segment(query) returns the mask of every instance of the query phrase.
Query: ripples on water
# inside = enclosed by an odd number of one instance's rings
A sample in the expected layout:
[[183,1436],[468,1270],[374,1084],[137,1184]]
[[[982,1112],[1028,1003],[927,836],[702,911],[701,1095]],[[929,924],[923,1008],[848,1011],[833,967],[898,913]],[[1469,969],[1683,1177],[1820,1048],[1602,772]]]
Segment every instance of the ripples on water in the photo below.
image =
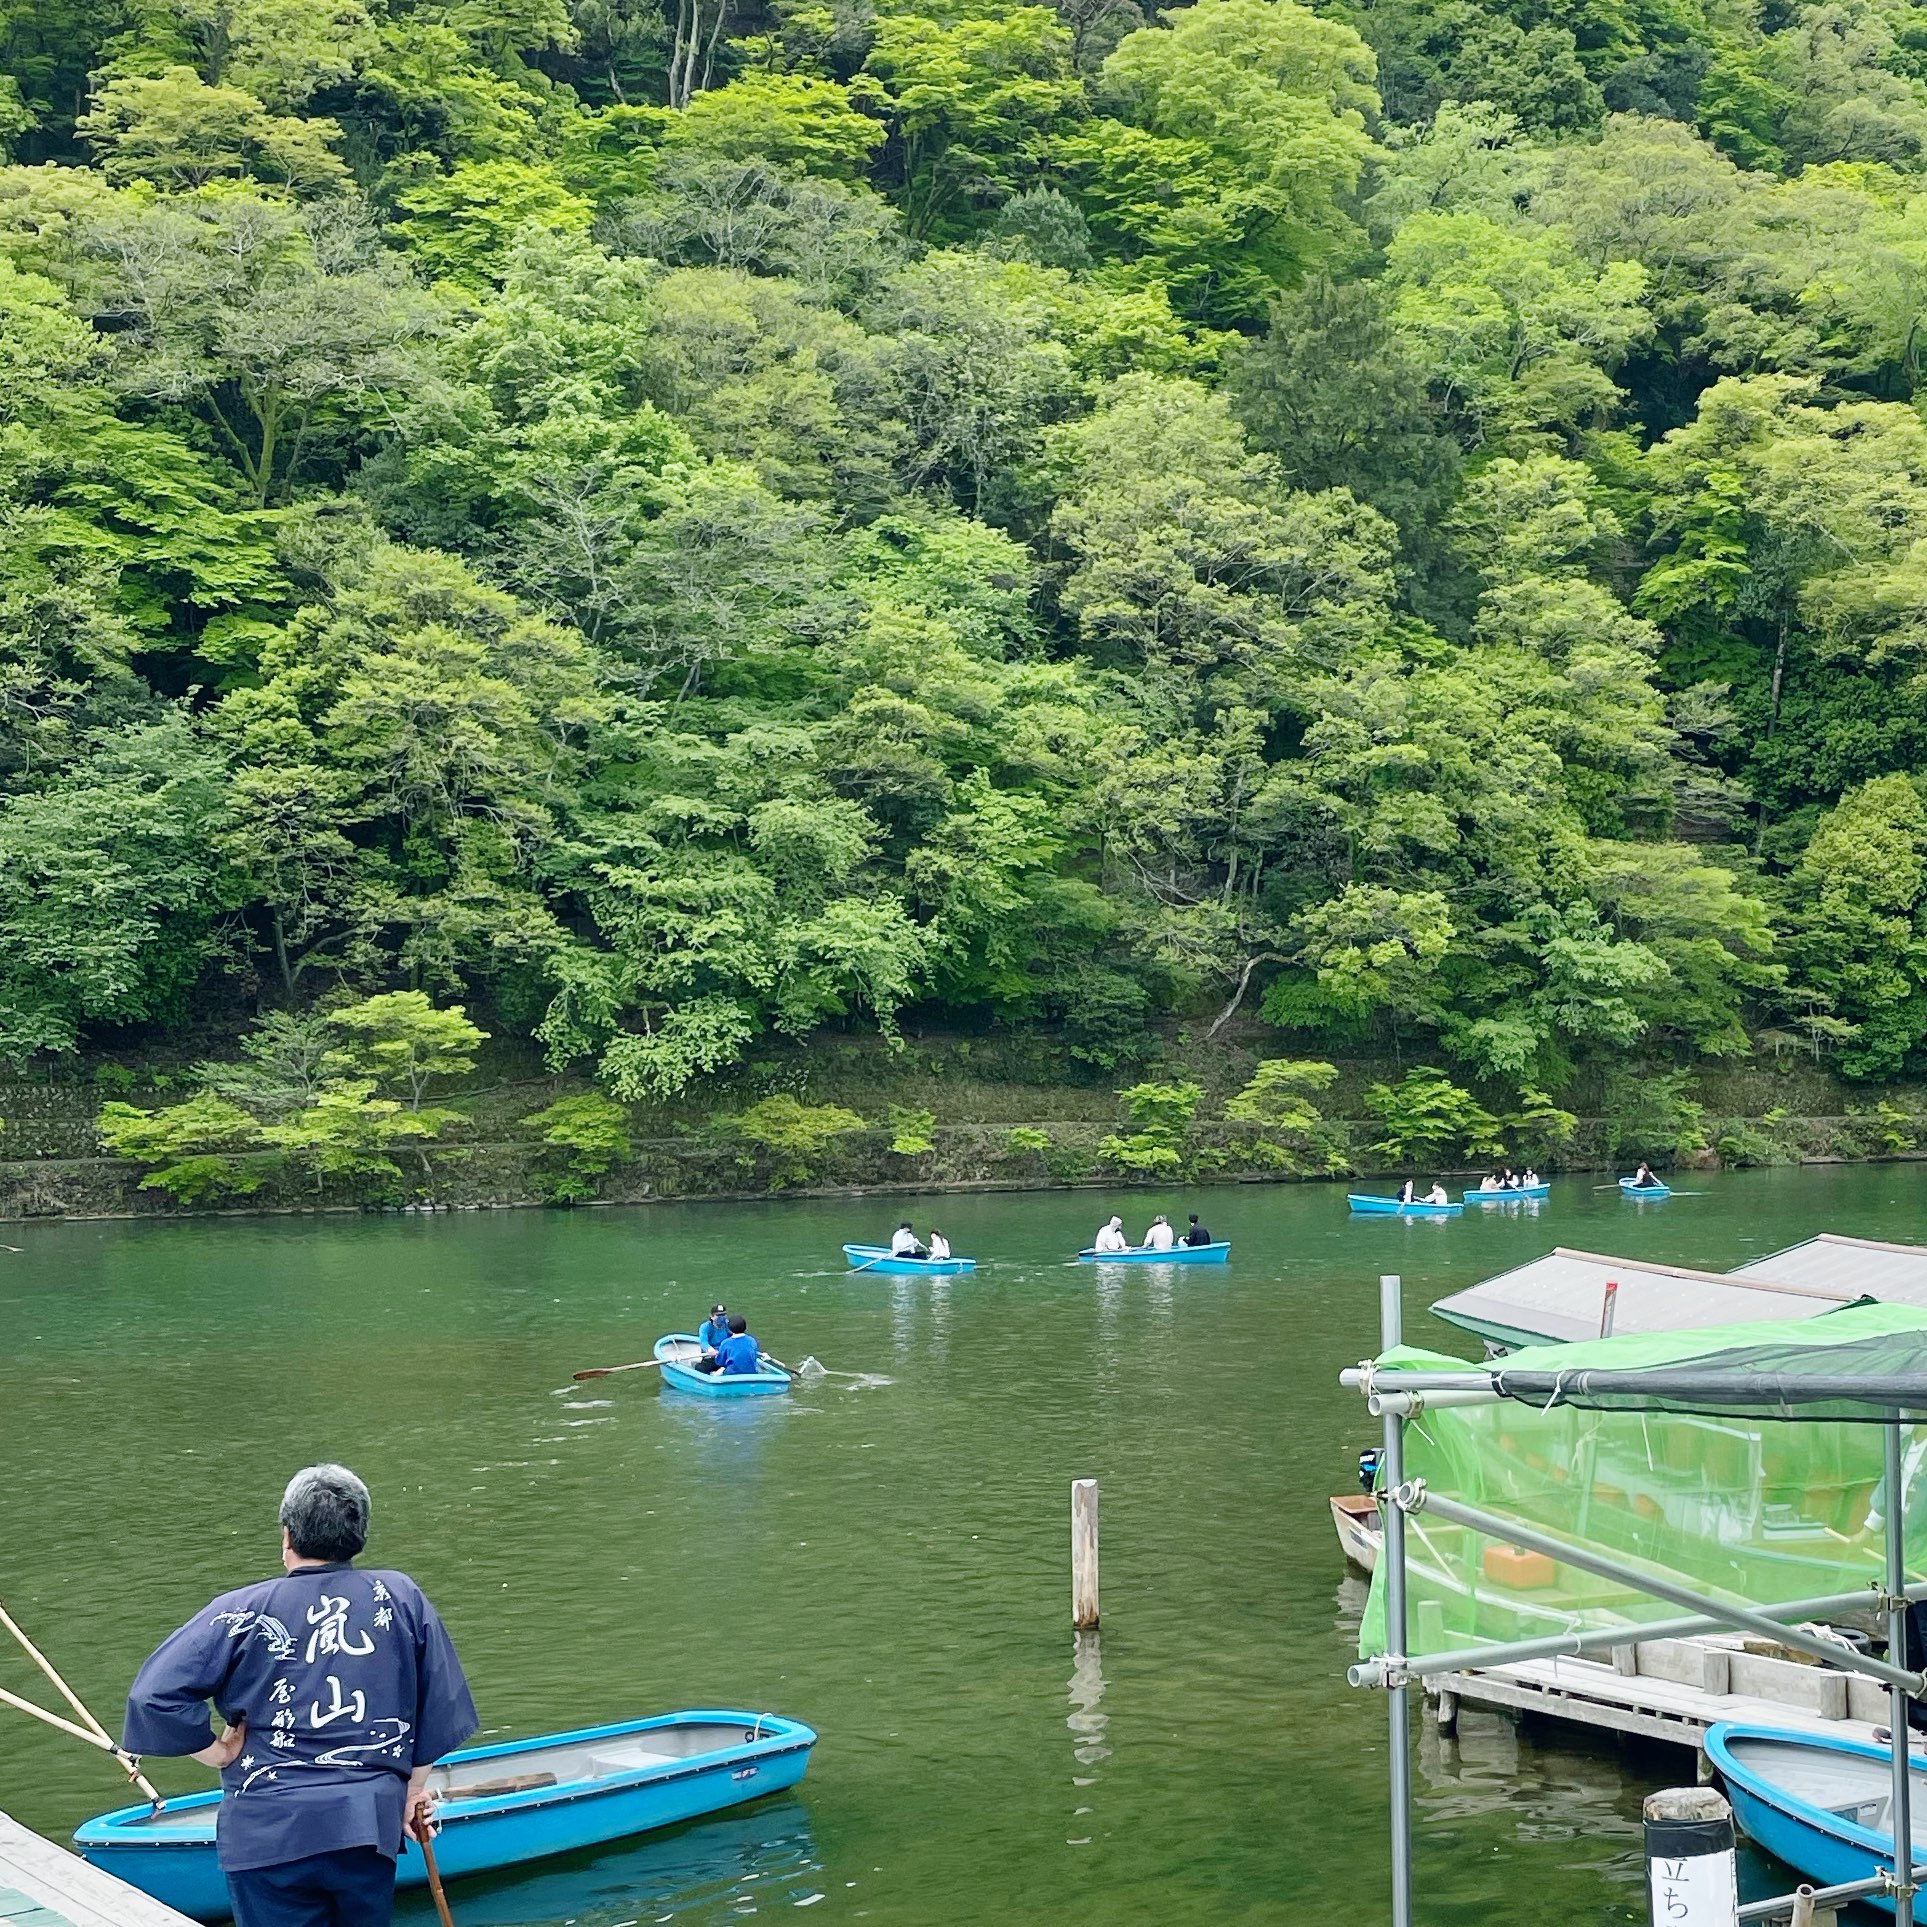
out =
[[[0,1262],[0,1398],[10,1441],[0,1496],[0,1593],[103,1714],[150,1645],[215,1591],[272,1570],[279,1487],[304,1459],[346,1458],[376,1489],[375,1559],[411,1569],[445,1610],[493,1738],[717,1702],[781,1710],[818,1726],[823,1741],[797,1794],[610,1852],[459,1887],[462,1927],[704,1927],[777,1911],[912,1927],[981,1922],[1122,1927],[1383,1919],[1384,1705],[1343,1685],[1364,1589],[1342,1572],[1325,1498],[1349,1487],[1370,1427],[1334,1375],[1374,1347],[1378,1272],[1405,1275],[1410,1336],[1452,1347],[1425,1303],[1560,1243],[1722,1268],[1824,1229],[1915,1236],[1919,1167],[1716,1178],[1701,1197],[1636,1211],[1573,1180],[1542,1206],[1441,1222],[1348,1219],[1336,1187],[1135,1196],[1126,1218],[1198,1207],[1235,1246],[1232,1266],[1103,1271],[1064,1262],[1109,1210],[1095,1194],[943,1199],[940,1222],[983,1268],[951,1282],[845,1276],[835,1246],[904,1214],[897,1201],[445,1218],[32,1227]],[[1691,1774],[1684,1754],[1622,1748],[1468,1711],[1456,1742],[1425,1726],[1417,1753],[1421,1922],[1590,1927],[1639,1916],[1637,1804],[1647,1787]],[[724,1297],[773,1351],[826,1366],[783,1399],[722,1403],[665,1394],[648,1371],[577,1385],[570,1371],[636,1358]],[[117,1799],[111,1776],[83,1750],[3,1716],[0,1806],[54,1834]],[[1068,1482],[1089,1474],[1103,1481],[1104,1630],[1068,1629]],[[397,1918],[425,1927],[426,1897],[407,1899]],[[165,1785],[203,1785],[197,1768],[168,1767]]]

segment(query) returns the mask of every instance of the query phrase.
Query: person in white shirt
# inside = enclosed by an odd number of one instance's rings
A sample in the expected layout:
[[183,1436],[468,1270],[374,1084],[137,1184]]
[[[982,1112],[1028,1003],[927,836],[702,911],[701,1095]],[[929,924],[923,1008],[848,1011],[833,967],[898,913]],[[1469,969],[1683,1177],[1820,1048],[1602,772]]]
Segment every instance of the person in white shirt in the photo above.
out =
[[1495,1174],[1488,1172],[1480,1181],[1479,1190],[1483,1193],[1490,1193],[1498,1191],[1501,1187],[1499,1179]]
[[1143,1249],[1163,1251],[1172,1249],[1175,1243],[1175,1232],[1164,1215],[1158,1215],[1146,1232]]
[[890,1244],[890,1256],[923,1259],[929,1255],[926,1249],[916,1237],[910,1222],[905,1220],[892,1234]]
[[933,1227],[929,1241],[929,1257],[934,1260],[948,1260],[952,1254],[949,1243],[942,1233]]
[[1536,1187],[1541,1181],[1533,1168],[1528,1167],[1523,1175],[1522,1182],[1524,1187]]
[[1100,1229],[1096,1235],[1093,1248],[1099,1252],[1120,1252],[1129,1249],[1128,1242],[1123,1231],[1121,1217],[1113,1216],[1105,1226]]
[[1451,1201],[1441,1182],[1435,1181],[1423,1202],[1429,1205],[1443,1205]]

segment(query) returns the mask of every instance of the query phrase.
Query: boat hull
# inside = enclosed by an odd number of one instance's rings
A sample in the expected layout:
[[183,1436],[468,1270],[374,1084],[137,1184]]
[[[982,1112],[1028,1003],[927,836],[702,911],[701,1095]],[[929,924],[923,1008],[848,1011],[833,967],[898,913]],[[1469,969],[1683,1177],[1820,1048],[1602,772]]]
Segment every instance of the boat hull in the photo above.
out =
[[[755,1737],[606,1780],[568,1782],[512,1793],[445,1800],[435,1854],[445,1880],[611,1843],[736,1806],[795,1785],[803,1776],[817,1735],[798,1722],[742,1711],[699,1710],[452,1753],[436,1771],[500,1760],[509,1775],[547,1748],[636,1741],[694,1725],[723,1725]],[[197,1921],[225,1920],[232,1910],[215,1851],[215,1819],[221,1796],[212,1792],[172,1802],[151,1831],[147,1806],[127,1807],[86,1822],[75,1834],[76,1847],[89,1862]],[[408,1848],[397,1864],[398,1886],[423,1885],[427,1874],[419,1852]]]
[[1382,1543],[1382,1529],[1376,1500],[1368,1495],[1354,1493],[1331,1496],[1330,1503],[1333,1521],[1341,1548],[1349,1562],[1368,1574],[1375,1570]]
[[948,1276],[973,1271],[977,1262],[972,1258],[922,1259],[892,1257],[885,1248],[845,1243],[843,1250],[851,1269],[887,1275],[912,1275]]
[[[1864,1763],[1873,1807],[1884,1807],[1880,1785],[1891,1773],[1891,1754],[1886,1747],[1775,1728],[1719,1724],[1708,1731],[1705,1743],[1708,1758],[1725,1787],[1742,1832],[1819,1887],[1867,1880],[1893,1863],[1892,1831],[1861,1824],[1847,1814],[1813,1803],[1780,1786],[1742,1756],[1748,1742],[1780,1743],[1802,1755]],[[1921,1817],[1924,1776],[1921,1755],[1914,1752],[1911,1773],[1914,1815]],[[1857,1903],[1893,1913],[1892,1901],[1875,1896]],[[1927,1846],[1916,1833],[1912,1854],[1917,1867],[1927,1855]]]
[[1634,1184],[1631,1180],[1622,1178],[1618,1181],[1622,1194],[1627,1197],[1640,1200],[1662,1199],[1671,1195],[1670,1187],[1665,1185],[1641,1186]]
[[1437,1216],[1461,1214],[1464,1208],[1463,1203],[1428,1204],[1417,1202],[1406,1204],[1396,1199],[1363,1194],[1348,1194],[1349,1209],[1357,1215]]
[[1175,1246],[1167,1250],[1152,1250],[1141,1247],[1132,1247],[1120,1252],[1102,1252],[1089,1248],[1078,1252],[1078,1262],[1110,1265],[1123,1263],[1158,1264],[1210,1264],[1228,1262],[1230,1241],[1219,1241],[1205,1246]]
[[706,1398],[735,1398],[779,1395],[788,1391],[793,1383],[789,1374],[770,1366],[752,1374],[705,1373],[679,1360],[701,1356],[701,1341],[691,1334],[669,1334],[657,1341],[653,1352],[662,1363],[660,1375],[664,1385],[683,1393]]
[[1489,1192],[1473,1190],[1463,1193],[1463,1202],[1468,1205],[1501,1204],[1526,1199],[1540,1199],[1549,1195],[1550,1182],[1543,1182],[1533,1185],[1522,1185]]

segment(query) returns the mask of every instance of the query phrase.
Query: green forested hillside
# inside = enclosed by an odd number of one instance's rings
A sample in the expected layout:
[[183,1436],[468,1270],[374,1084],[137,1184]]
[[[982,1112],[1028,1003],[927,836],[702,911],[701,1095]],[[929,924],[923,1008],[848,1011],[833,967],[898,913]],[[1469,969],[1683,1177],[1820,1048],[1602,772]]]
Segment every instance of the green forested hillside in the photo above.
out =
[[779,1035],[928,1024],[1041,1028],[1089,1064],[1125,1066],[1158,1018],[1261,1014],[1287,1056],[1400,1047],[1497,1091],[1561,1092],[1587,1071],[1799,1047],[1861,1081],[1927,1071],[1927,431],[1916,405],[1927,297],[1927,10],[1892,0],[1574,0],[1530,8],[1461,0],[1198,0],[1152,18],[1128,0],[833,0],[11,0],[0,36],[0,784],[0,1049],[13,1058],[145,1044],[397,989],[423,990],[632,1099],[671,1097]]

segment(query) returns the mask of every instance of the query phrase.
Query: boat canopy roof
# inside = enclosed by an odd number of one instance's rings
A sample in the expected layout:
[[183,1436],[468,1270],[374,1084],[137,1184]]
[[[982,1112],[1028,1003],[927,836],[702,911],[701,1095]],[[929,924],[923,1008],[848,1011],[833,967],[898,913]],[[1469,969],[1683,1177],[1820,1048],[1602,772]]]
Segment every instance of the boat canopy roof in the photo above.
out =
[[1599,1411],[1671,1412],[1775,1420],[1799,1419],[1862,1422],[1927,1419],[1927,1308],[1862,1301],[1814,1317],[1745,1323],[1694,1331],[1622,1334],[1573,1343],[1528,1347],[1480,1367],[1401,1347],[1376,1364],[1373,1385],[1377,1392],[1477,1391],[1542,1407],[1561,1405]]
[[1616,1335],[1693,1331],[1751,1320],[1814,1316],[1866,1298],[1927,1308],[1927,1248],[1827,1234],[1721,1273],[1564,1248],[1445,1297],[1431,1307],[1437,1316],[1502,1347],[1590,1339],[1599,1335],[1608,1282],[1617,1286],[1613,1329]]
[[[1909,1582],[1927,1573],[1927,1309],[1865,1302],[1806,1317],[1534,1347],[1477,1367],[1434,1353],[1399,1347],[1372,1365],[1373,1394],[1419,1393],[1420,1407],[1405,1425],[1405,1471],[1435,1492],[1700,1592],[1760,1605],[1839,1596],[1878,1582],[1884,1570],[1884,1425],[1904,1427],[1903,1517]],[[1591,1628],[1633,1628],[1673,1610],[1631,1585],[1600,1579],[1551,1556],[1521,1552],[1422,1509],[1407,1519],[1412,1655]],[[1366,1656],[1385,1651],[1383,1601],[1377,1579],[1360,1640]]]
[[1614,1330],[1618,1335],[1675,1332],[1762,1319],[1810,1316],[1857,1300],[1862,1292],[1765,1275],[1741,1277],[1560,1247],[1549,1254],[1435,1302],[1434,1314],[1500,1346],[1593,1339],[1599,1334],[1608,1283],[1617,1284]]

